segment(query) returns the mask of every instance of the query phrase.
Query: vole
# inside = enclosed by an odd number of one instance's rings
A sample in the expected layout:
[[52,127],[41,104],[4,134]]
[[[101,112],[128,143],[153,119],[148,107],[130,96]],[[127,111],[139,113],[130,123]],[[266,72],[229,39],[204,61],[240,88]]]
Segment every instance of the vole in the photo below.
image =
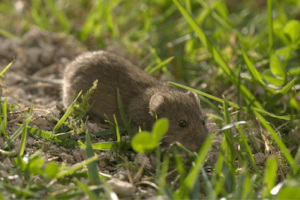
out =
[[116,55],[105,51],[97,51],[95,52],[88,52],[78,56],[75,60],[66,66],[64,74],[63,87],[63,103],[65,108],[68,108],[72,101],[74,91],[78,94],[82,89],[84,94],[88,89],[92,87],[94,81],[98,78],[98,84],[91,96],[90,103],[95,103],[88,114],[94,116],[103,121],[106,119],[104,115],[105,113],[111,121],[114,121],[113,114],[115,114],[119,123],[122,122],[117,103],[117,87],[119,90],[122,102],[126,115],[131,121],[133,131],[137,134],[139,126],[151,132],[152,127],[156,120],[156,114],[158,118],[166,117],[169,121],[169,129],[162,142],[171,143],[177,140],[192,151],[196,151],[201,145],[205,139],[208,133],[200,105],[200,101],[196,93],[190,91],[186,92],[180,92],[163,85],[163,84],[153,77],[127,60]]

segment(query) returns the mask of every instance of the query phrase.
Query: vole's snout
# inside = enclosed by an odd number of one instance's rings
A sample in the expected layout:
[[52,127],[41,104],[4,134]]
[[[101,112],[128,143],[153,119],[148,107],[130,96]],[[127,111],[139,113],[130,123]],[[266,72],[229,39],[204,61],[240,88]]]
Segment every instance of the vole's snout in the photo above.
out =
[[202,146],[202,145],[204,142],[208,134],[206,127],[203,127],[203,129],[195,131],[190,135],[193,135],[189,141],[189,144],[187,144],[188,146],[186,147],[192,151],[194,151],[198,152],[198,151]]

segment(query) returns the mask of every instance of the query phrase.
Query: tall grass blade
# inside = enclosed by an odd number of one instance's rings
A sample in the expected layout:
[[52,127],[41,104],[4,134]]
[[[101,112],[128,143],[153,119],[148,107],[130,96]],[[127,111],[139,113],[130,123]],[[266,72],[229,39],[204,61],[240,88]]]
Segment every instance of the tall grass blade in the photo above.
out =
[[[3,103],[2,111],[3,119],[1,121],[1,125],[0,136],[2,131],[6,140],[8,140],[9,137],[6,130],[7,130],[7,99],[6,97]],[[1,115],[0,117],[1,119]]]
[[[163,62],[161,60],[157,54],[154,48],[150,47],[150,51],[151,53],[154,57],[157,64],[159,65]],[[162,66],[162,70],[164,73],[165,74],[169,77],[168,78],[172,79],[172,76],[168,69],[167,70],[166,66]]]
[[30,116],[21,127],[16,130],[7,141],[6,141],[2,144],[1,149],[4,149],[8,147],[8,144],[9,146],[12,141],[13,141],[21,134],[25,127],[25,125],[27,125],[32,118],[32,116]]
[[88,187],[88,186],[84,184],[77,180],[73,181],[88,195],[90,199],[95,200],[99,199],[98,198]]
[[[225,148],[225,158],[226,156],[225,163],[226,163],[229,170],[230,175],[229,176],[231,180],[230,182],[233,184],[232,187],[233,189],[235,186],[235,168],[236,170],[235,160],[236,156],[234,146],[233,138],[232,134],[231,129],[228,129],[223,131],[225,135],[226,139]],[[230,124],[230,119],[228,109],[228,105],[226,100],[225,97],[223,97],[224,101],[223,108],[224,106],[224,117],[225,125]]]
[[58,130],[59,130],[59,129],[63,124],[66,120],[72,110],[73,107],[79,96],[80,96],[82,92],[81,90],[75,99],[71,104],[63,116],[58,122],[54,128],[52,133],[50,137],[52,137],[52,134]]
[[192,190],[196,180],[197,179],[200,172],[201,167],[202,167],[205,160],[206,156],[210,149],[212,144],[212,142],[215,136],[215,134],[211,135],[206,139],[198,153],[199,157],[195,160],[195,166],[191,168],[188,174],[183,183],[178,190],[176,190],[175,194],[175,198],[180,199],[188,198],[190,193]]
[[[96,143],[92,144],[92,148],[95,150],[118,150],[118,142],[104,142],[102,143]],[[86,145],[79,144],[79,147],[82,148],[86,148]]]
[[[204,96],[214,100],[218,102],[223,103],[223,100],[219,98],[214,96],[189,87],[179,84],[172,82],[168,82],[168,84],[174,85],[178,87],[192,91],[196,93]],[[263,114],[267,115],[274,118],[286,120],[300,119],[300,115],[296,115],[280,116],[275,115],[264,110],[260,109],[256,107],[252,107],[252,110],[256,111]],[[249,109],[245,107],[241,107],[237,104],[230,102],[228,102],[228,105],[235,108],[246,111],[250,110]]]
[[17,40],[21,40],[21,38],[8,32],[3,29],[0,28],[0,35],[4,36],[4,37],[13,39]]
[[272,0],[267,0],[268,16],[268,28],[269,44],[269,55],[270,59],[272,57],[274,53],[274,49],[273,44],[274,46],[273,35],[273,25],[272,8]]
[[59,10],[59,9],[56,8],[55,1],[50,0],[46,0],[46,3],[52,11],[53,15],[56,16],[58,21],[62,26],[65,31],[69,31],[70,29],[70,27],[68,19],[64,12]]
[[28,124],[32,121],[29,121],[25,119],[25,123],[26,122],[23,130],[23,134],[22,136],[20,148],[18,153],[18,157],[22,157],[23,156],[26,144],[27,137],[28,133]]
[[26,127],[29,128],[29,132],[33,134],[35,134],[39,136],[48,140],[49,138],[50,140],[50,137],[52,133],[52,132],[40,130],[36,128],[30,126]]
[[234,192],[233,194],[233,198],[231,199],[245,199],[245,198],[247,195],[247,193],[251,187],[251,181],[249,176],[248,175],[247,168],[243,168],[239,177],[237,181],[237,187]]
[[94,156],[82,162],[75,165],[74,165],[68,169],[61,171],[56,175],[56,178],[61,178],[67,175],[70,175],[75,172],[75,171],[80,169],[86,165],[87,165],[92,162],[97,160],[99,156],[97,155]]
[[200,178],[196,179],[196,181],[192,190],[191,195],[191,199],[200,199],[200,184],[199,179]]
[[[130,140],[133,136],[133,133],[131,129],[131,127],[126,116],[125,111],[122,104],[121,97],[119,91],[119,89],[117,89],[117,99],[119,111],[124,125],[127,127],[125,127],[127,131],[128,135],[129,133]],[[129,124],[128,126],[126,125]]]
[[279,138],[274,130],[260,114],[256,111],[254,111],[255,116],[256,116],[261,123],[270,134],[277,144],[278,146],[281,150],[284,156],[289,164],[291,168],[293,173],[296,174],[298,169],[298,167],[297,165],[286,146],[285,145],[280,138]]
[[244,51],[242,47],[241,51],[242,50],[243,57],[245,61],[247,67],[252,77],[258,81],[260,85],[260,86],[265,87],[266,87],[266,86],[262,78],[260,77],[262,77],[255,67],[254,66],[250,60],[247,55]]
[[214,173],[211,179],[212,184],[216,187],[214,187],[214,192],[216,196],[212,195],[214,194],[209,194],[210,199],[215,199],[217,195],[218,196],[220,192],[223,188],[224,184],[225,181],[223,177],[222,170],[224,162],[225,147],[226,139],[227,138],[223,137],[222,142],[220,147],[217,161],[214,167]]
[[270,192],[275,185],[276,184],[278,165],[276,158],[275,159],[274,157],[267,160],[266,165],[264,177],[264,186],[262,194],[262,198],[269,198],[271,194],[270,193]]
[[152,74],[166,66],[166,65],[174,59],[173,55],[172,57],[169,58],[160,63],[156,66],[150,70],[149,71],[148,73],[151,75]]
[[237,125],[237,129],[239,133],[241,136],[242,141],[245,146],[247,151],[246,150],[248,157],[249,155],[251,165],[252,165],[256,173],[259,173],[259,170],[254,159],[253,155],[248,143],[248,139],[245,136],[243,132],[239,126],[240,125]]
[[32,0],[30,9],[31,7],[30,13],[36,25],[43,29],[51,28],[50,27],[49,20],[47,18],[45,12],[42,8],[42,1],[40,0]]
[[121,147],[122,146],[121,141],[122,143],[121,138],[119,128],[117,120],[115,115],[113,115],[116,127],[115,126],[116,130],[117,139],[118,147],[119,151]]
[[161,173],[160,171],[159,182],[159,192],[157,193],[162,194],[165,189],[167,176],[169,164],[169,158],[168,154],[165,154],[163,161],[162,168]]
[[[95,161],[92,162],[88,164],[87,163],[88,173],[89,180],[92,185],[100,185],[99,171],[97,166],[97,162]],[[86,132],[86,154],[87,158],[92,158],[94,155],[95,154],[92,147],[90,139],[90,135],[87,129]],[[100,190],[97,190],[96,193],[99,194]]]
[[[85,41],[88,37],[90,33],[98,27],[101,26],[99,23],[97,23],[97,20],[102,17],[103,13],[103,1],[96,1],[96,5],[93,6],[88,15],[81,29],[81,31],[78,36],[80,41]],[[97,24],[96,27],[95,26],[96,23]],[[98,14],[96,13],[99,12]]]
[[179,181],[180,185],[183,184],[184,179],[185,175],[185,171],[183,163],[180,156],[178,152],[174,146],[173,144],[172,149],[175,160],[178,174],[180,175]]
[[15,60],[14,58],[13,61],[10,62],[5,68],[5,69],[0,72],[0,76],[4,75],[4,74],[9,68],[13,63]]
[[39,194],[33,191],[29,190],[25,188],[21,188],[17,186],[13,186],[3,182],[3,180],[0,184],[0,188],[4,188],[9,191],[10,191],[14,194],[17,194],[24,197],[30,197],[39,198],[40,196]]
[[295,83],[295,81],[298,79],[294,79],[287,84],[273,97],[266,102],[266,108],[269,109],[273,106],[288,92],[289,92],[292,87]]
[[201,167],[201,171],[206,187],[208,191],[208,199],[214,199],[216,198],[216,194],[212,185],[208,177],[206,172],[203,167]]

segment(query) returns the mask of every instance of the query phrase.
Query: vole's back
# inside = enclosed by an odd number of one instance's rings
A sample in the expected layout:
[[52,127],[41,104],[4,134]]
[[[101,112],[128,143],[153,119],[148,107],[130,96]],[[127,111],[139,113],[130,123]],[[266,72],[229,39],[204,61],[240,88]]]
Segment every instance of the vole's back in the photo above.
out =
[[[114,54],[103,51],[98,51],[96,52],[88,52],[83,54],[78,57],[66,67],[64,76],[63,97],[64,105],[66,109],[71,104],[74,91],[78,94],[82,89],[84,94],[88,89],[92,87],[94,81],[98,79],[97,87],[91,97],[91,103],[95,102],[93,108],[90,113],[105,120],[103,113],[107,114],[111,118],[114,113],[120,120],[116,96],[117,88],[119,88],[124,108],[126,109],[129,105],[132,99],[145,92],[147,88],[155,87],[156,88],[165,88],[159,82],[142,70],[135,66],[130,62]],[[149,100],[148,98],[144,109],[147,112]]]

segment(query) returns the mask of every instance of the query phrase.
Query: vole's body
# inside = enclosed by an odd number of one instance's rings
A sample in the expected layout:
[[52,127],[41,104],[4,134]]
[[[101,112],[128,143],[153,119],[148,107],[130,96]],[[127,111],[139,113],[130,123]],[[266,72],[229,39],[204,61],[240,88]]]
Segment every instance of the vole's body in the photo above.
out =
[[[190,92],[184,93],[172,90],[164,85],[130,62],[114,54],[102,51],[84,53],[78,57],[66,67],[64,76],[63,99],[65,109],[71,104],[74,91],[77,93],[82,90],[84,94],[88,89],[92,87],[93,82],[98,78],[98,83],[97,87],[90,97],[90,103],[95,102],[92,108],[88,114],[94,116],[101,120],[105,120],[105,113],[112,122],[114,113],[116,115],[118,122],[122,122],[117,103],[117,88],[119,88],[123,106],[126,114],[131,121],[134,131],[137,132],[139,126],[143,127],[144,123],[147,130],[150,130],[155,122],[155,111],[159,118],[165,117],[169,119],[169,130],[163,141],[170,143],[177,140],[191,150],[196,150],[200,147],[206,136],[208,131],[204,123],[199,100],[195,93]],[[186,122],[182,128],[182,119]],[[179,124],[181,120],[181,127]]]

